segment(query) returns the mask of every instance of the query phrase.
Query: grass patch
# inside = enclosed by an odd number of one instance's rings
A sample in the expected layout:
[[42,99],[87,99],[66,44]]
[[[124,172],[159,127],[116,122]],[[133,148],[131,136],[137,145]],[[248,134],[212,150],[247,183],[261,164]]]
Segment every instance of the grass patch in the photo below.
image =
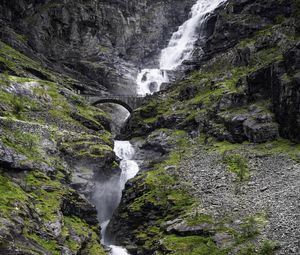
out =
[[228,165],[229,170],[237,175],[238,181],[242,182],[248,180],[250,176],[249,168],[247,162],[245,158],[238,154],[234,154],[232,155],[224,155],[223,158],[223,162]]
[[223,255],[227,254],[228,250],[218,248],[211,238],[207,237],[195,236],[180,237],[173,235],[169,235],[171,236],[167,236],[163,241],[163,245],[167,248],[165,249],[172,251],[172,254],[177,255]]
[[[32,201],[39,213],[42,217],[44,221],[55,221],[59,218],[58,211],[60,210],[60,206],[63,195],[66,193],[66,190],[60,182],[51,180],[48,176],[43,173],[38,171],[34,171],[29,173],[26,178],[26,185],[30,187],[34,187],[30,193],[33,199]],[[44,189],[47,188],[47,190]]]
[[10,216],[13,212],[18,212],[21,208],[18,207],[18,205],[22,205],[27,202],[28,197],[27,196],[25,192],[20,188],[20,186],[11,181],[8,177],[6,177],[1,169],[0,170],[0,194],[1,192],[0,201],[0,215],[4,216],[9,218]]
[[199,213],[198,212],[194,214],[189,216],[186,220],[187,225],[189,226],[193,226],[204,223],[209,223],[213,224],[214,222],[214,220],[212,216],[210,215]]
[[14,130],[16,131],[9,130],[6,130],[2,136],[2,140],[5,145],[12,148],[17,152],[26,156],[30,159],[37,160],[39,161],[42,160],[43,152],[40,146],[40,142],[41,138],[39,135],[21,131]]

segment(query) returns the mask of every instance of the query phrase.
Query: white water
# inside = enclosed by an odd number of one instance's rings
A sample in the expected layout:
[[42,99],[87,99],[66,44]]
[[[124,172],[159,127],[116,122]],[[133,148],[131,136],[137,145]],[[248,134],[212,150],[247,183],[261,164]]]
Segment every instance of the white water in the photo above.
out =
[[152,94],[160,90],[162,84],[170,81],[166,72],[169,71],[174,70],[178,67],[186,60],[190,58],[194,49],[194,45],[198,38],[197,29],[206,21],[207,15],[217,8],[222,3],[227,0],[198,0],[193,6],[191,10],[190,17],[186,22],[184,22],[172,36],[167,47],[161,51],[159,68],[155,69],[143,69],[138,75],[136,80],[137,86],[137,95],[143,95]]
[[[132,178],[138,173],[139,169],[138,165],[136,161],[132,159],[135,153],[135,151],[133,147],[129,141],[114,141],[114,151],[117,156],[121,159],[120,167],[122,171],[121,175],[118,179],[118,183],[112,182],[109,184],[113,186],[108,190],[114,189],[117,193],[117,197],[113,198],[119,204],[122,195],[122,191],[124,188],[127,181]],[[110,244],[108,240],[106,240],[106,236],[105,234],[107,226],[109,223],[109,219],[101,222],[102,234],[102,241],[105,245],[109,245],[111,249],[110,255],[130,255],[124,248]],[[112,216],[113,211],[112,211],[110,216]]]

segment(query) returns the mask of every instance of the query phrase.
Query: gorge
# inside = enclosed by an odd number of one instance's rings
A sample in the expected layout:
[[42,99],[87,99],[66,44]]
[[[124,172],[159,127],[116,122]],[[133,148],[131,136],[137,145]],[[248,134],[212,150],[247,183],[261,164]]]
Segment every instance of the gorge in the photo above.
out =
[[[298,254],[300,250],[299,236],[300,158],[300,88],[299,83],[300,29],[299,24],[300,4],[299,0],[197,0],[96,0],[64,0],[3,0],[0,5],[0,254],[93,255],[109,254],[114,255],[211,255],[234,254],[241,255]],[[132,97],[143,99],[131,105],[126,100]]]

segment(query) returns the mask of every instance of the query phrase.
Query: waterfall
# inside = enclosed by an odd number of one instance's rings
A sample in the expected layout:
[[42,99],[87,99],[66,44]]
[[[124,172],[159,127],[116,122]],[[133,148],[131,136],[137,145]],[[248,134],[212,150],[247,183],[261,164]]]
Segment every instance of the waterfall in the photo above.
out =
[[99,218],[101,225],[102,243],[110,247],[111,249],[111,255],[130,255],[124,248],[112,245],[106,236],[106,229],[108,225],[114,211],[116,209],[120,202],[123,190],[127,181],[132,178],[138,173],[139,169],[138,165],[136,161],[132,159],[135,153],[135,151],[133,147],[129,141],[119,141],[115,140],[114,145],[114,151],[117,156],[121,159],[120,167],[122,171],[120,176],[114,176],[105,182],[97,184],[97,188],[95,193],[97,197],[95,200],[99,201],[98,212]]
[[169,82],[167,71],[175,70],[178,67],[186,60],[191,57],[194,47],[195,42],[198,40],[198,36],[197,29],[205,22],[208,15],[210,13],[227,0],[198,0],[193,6],[191,10],[190,17],[186,22],[184,22],[172,36],[167,47],[161,51],[159,68],[155,69],[143,69],[138,75],[136,80],[137,86],[137,94],[140,95],[152,94],[160,90],[162,84]]

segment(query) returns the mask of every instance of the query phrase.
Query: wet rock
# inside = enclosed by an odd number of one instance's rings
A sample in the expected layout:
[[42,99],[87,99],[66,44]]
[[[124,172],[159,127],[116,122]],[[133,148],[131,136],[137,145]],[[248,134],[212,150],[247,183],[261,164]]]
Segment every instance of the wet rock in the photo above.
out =
[[138,252],[138,247],[134,245],[128,245],[125,247],[130,254],[136,254],[137,250]]
[[155,82],[151,82],[149,85],[149,89],[151,93],[158,91],[158,84]]
[[50,222],[45,224],[45,227],[52,233],[55,238],[58,238],[60,236],[62,229],[62,224],[60,220],[56,220],[55,222]]
[[0,241],[1,239],[3,240],[12,241],[13,239],[13,235],[12,237],[11,231],[13,228],[14,224],[7,219],[3,218],[0,218]]
[[20,171],[22,171],[40,169],[44,171],[45,172],[53,172],[55,169],[51,166],[43,162],[37,162],[33,160],[28,159],[25,155],[18,153],[9,147],[8,147],[0,142],[0,166],[5,169],[12,169]]

